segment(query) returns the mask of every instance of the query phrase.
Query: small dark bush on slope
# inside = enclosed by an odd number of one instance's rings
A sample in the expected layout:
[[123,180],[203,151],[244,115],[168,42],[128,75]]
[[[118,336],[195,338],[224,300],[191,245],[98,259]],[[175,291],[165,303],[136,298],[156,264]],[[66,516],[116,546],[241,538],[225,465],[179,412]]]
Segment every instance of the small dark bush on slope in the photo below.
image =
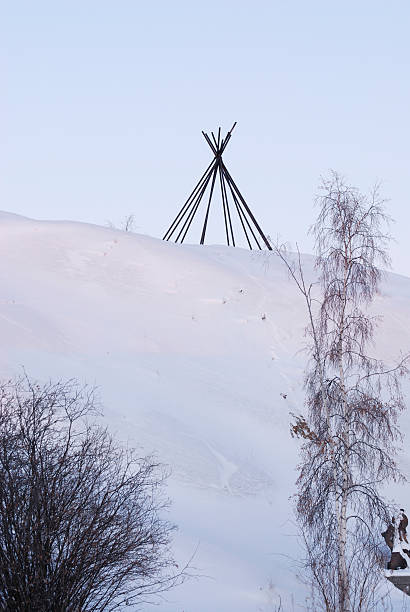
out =
[[26,378],[0,385],[0,610],[55,612],[112,610],[140,603],[152,595],[167,590],[179,580],[169,548],[173,527],[158,515],[166,505],[160,495],[165,475],[161,467],[150,458],[139,458],[132,451],[119,448],[106,430],[87,421],[96,412],[92,392],[71,381],[38,385]]

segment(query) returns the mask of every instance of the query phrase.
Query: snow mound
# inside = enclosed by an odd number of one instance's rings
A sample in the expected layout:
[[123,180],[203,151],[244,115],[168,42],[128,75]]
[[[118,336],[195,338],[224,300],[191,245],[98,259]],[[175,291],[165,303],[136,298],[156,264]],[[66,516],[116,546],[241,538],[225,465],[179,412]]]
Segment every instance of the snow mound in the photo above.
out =
[[[306,322],[303,303],[280,261],[270,252],[252,252],[226,247],[179,246],[143,236],[80,223],[35,221],[0,212],[0,368],[2,377],[19,372],[22,365],[30,375],[41,379],[74,377],[98,386],[107,423],[121,439],[156,455],[173,469],[168,492],[173,501],[172,518],[180,528],[175,542],[178,559],[183,564],[197,548],[194,564],[202,578],[189,582],[168,596],[159,608],[163,611],[210,612],[269,610],[280,592],[286,606],[292,591],[297,602],[300,589],[293,576],[291,557],[298,559],[298,551],[289,498],[294,491],[298,445],[289,435],[289,414],[303,411],[304,327]],[[377,350],[387,359],[410,347],[410,279],[389,274],[374,308],[385,317],[377,342]],[[312,258],[304,258],[308,274],[312,275]],[[410,472],[406,455],[402,464]]]

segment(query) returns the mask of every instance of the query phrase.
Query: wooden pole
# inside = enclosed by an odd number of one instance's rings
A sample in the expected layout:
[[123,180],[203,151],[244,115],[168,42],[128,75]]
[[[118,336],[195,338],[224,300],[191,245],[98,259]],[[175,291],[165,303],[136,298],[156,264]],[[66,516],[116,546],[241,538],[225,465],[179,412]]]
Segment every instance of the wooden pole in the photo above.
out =
[[223,165],[225,174],[227,178],[229,183],[234,188],[235,192],[245,209],[251,219],[259,234],[269,251],[273,249],[270,244],[259,225],[256,219],[252,213],[243,197],[228,171],[223,163]]
[[212,167],[215,161],[214,158],[209,165],[184,204],[164,236],[162,240],[169,240],[175,230],[181,219],[185,214],[190,205],[204,181],[208,173],[208,172],[212,172]]

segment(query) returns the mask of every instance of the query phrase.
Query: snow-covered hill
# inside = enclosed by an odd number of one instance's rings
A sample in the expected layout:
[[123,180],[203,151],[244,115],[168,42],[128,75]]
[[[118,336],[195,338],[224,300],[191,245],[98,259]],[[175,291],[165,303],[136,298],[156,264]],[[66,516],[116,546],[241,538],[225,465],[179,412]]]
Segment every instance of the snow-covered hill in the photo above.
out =
[[[304,595],[293,574],[299,555],[289,498],[294,491],[298,444],[289,437],[289,413],[303,411],[304,334],[305,316],[303,302],[278,259],[271,253],[246,251],[225,247],[178,246],[155,239],[86,224],[63,222],[39,222],[4,213],[0,214],[0,374],[18,373],[22,365],[31,376],[43,379],[75,377],[98,386],[107,422],[121,439],[143,447],[145,453],[153,452],[173,469],[167,492],[173,501],[171,516],[180,528],[175,543],[177,558],[183,564],[196,549],[194,564],[200,577],[170,593],[160,607],[161,612],[269,612],[279,592],[289,612]],[[389,274],[374,309],[385,317],[375,350],[387,359],[410,347],[410,279]],[[403,457],[403,466],[410,475],[410,455]],[[304,260],[311,275],[311,257]],[[408,417],[403,419],[403,427],[408,429]]]

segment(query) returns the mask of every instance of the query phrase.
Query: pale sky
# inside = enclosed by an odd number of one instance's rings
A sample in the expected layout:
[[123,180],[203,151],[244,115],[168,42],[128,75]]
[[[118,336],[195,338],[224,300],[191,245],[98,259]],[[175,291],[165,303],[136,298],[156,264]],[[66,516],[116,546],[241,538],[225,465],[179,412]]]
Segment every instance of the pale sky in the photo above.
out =
[[[320,176],[333,167],[365,192],[376,180],[382,181],[388,211],[397,222],[391,229],[398,242],[392,246],[394,270],[410,276],[409,226],[410,100],[410,6],[408,2],[368,0],[322,1],[216,1],[63,0],[0,1],[1,84],[0,109],[0,193],[2,210],[41,219],[69,219],[105,225],[108,220],[118,224],[130,212],[136,216],[136,231],[161,237],[209,162],[209,151],[200,130],[229,129],[234,121],[238,122],[224,160],[265,232],[311,251],[312,245],[305,232],[315,217],[313,202]],[[217,230],[206,237],[209,244],[220,240]]]

